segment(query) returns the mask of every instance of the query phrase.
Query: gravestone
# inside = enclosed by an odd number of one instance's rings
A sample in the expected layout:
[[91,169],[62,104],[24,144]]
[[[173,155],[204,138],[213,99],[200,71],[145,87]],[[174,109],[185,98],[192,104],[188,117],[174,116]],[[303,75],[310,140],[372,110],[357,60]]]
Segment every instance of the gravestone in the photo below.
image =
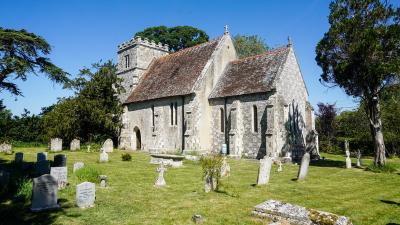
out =
[[6,143],[2,143],[1,145],[0,143],[0,152],[2,152],[6,154],[12,154],[12,148],[11,144]]
[[106,153],[113,152],[113,141],[111,139],[107,139],[103,144],[102,148]]
[[82,162],[76,162],[75,164],[74,162],[73,169],[73,173],[74,173],[78,170],[84,167],[84,163]]
[[62,139],[58,138],[52,138],[51,141],[50,146],[50,150],[54,152],[57,152],[62,151]]
[[107,180],[107,176],[105,175],[101,175],[99,176],[100,182],[100,186],[101,188],[105,188],[107,186],[106,182]]
[[66,167],[67,165],[67,158],[65,154],[58,154],[54,156],[54,160],[53,165],[55,167]]
[[361,152],[362,151],[358,150],[357,155],[357,162],[356,166],[359,168],[361,168],[361,156],[362,158]]
[[269,182],[270,174],[272,163],[272,158],[267,156],[263,157],[265,158],[259,160],[259,169],[258,174],[257,185],[263,185],[268,183]]
[[222,162],[221,171],[221,177],[226,177],[230,175],[230,166],[227,162],[226,157],[224,157]]
[[1,192],[7,189],[9,183],[10,177],[10,173],[6,171],[2,170],[0,170],[0,195],[1,193]]
[[278,161],[278,168],[277,172],[279,172],[279,173],[283,171],[282,166],[282,162],[280,161]]
[[351,161],[349,148],[349,144],[348,140],[345,140],[345,144],[346,160],[346,168],[349,169],[351,168]]
[[162,187],[166,186],[166,183],[164,178],[164,174],[167,169],[165,168],[163,163],[161,163],[159,169],[158,167],[156,171],[158,172],[158,177],[154,185],[156,187]]
[[70,143],[70,150],[73,151],[80,150],[80,140],[77,139],[73,139]]
[[51,175],[56,178],[56,179],[58,183],[58,188],[61,189],[65,188],[68,182],[67,177],[67,167],[51,167],[50,171],[50,175]]
[[214,190],[215,187],[214,186],[212,177],[208,174],[210,173],[207,173],[204,179],[204,189],[206,193],[210,192],[210,191]]
[[47,174],[33,179],[33,190],[31,210],[35,212],[45,210],[56,209],[60,207],[57,203],[57,197],[58,187],[57,180],[51,175]]
[[41,160],[43,161],[37,161],[35,165],[35,173],[37,176],[41,176],[45,174],[49,174],[50,172],[50,165],[49,161],[45,160]]
[[42,161],[47,161],[47,159],[48,153],[46,152],[41,152],[37,153],[37,162]]
[[91,146],[89,144],[87,147],[87,152],[91,152],[90,151]]
[[227,153],[227,144],[222,144],[221,149],[221,154],[226,155]]
[[22,152],[17,152],[15,155],[15,161],[14,159],[15,163],[22,163],[23,161],[23,156],[24,156]]
[[95,195],[95,184],[90,182],[84,182],[82,183],[77,185],[76,190],[76,198],[77,206],[80,208],[94,207]]
[[307,151],[303,156],[301,162],[300,168],[299,169],[298,176],[297,180],[304,180],[306,177],[308,173],[308,171],[310,160],[310,155]]
[[108,162],[108,154],[104,151],[100,153],[100,157],[99,162],[103,163],[104,162]]

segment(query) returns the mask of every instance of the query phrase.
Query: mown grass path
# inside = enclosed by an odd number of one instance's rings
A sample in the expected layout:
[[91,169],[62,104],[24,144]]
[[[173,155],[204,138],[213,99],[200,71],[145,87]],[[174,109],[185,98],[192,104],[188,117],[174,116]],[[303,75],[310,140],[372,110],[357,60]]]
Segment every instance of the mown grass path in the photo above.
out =
[[[110,156],[110,163],[97,164],[99,153],[93,153],[62,151],[68,157],[69,186],[58,193],[62,210],[34,214],[29,211],[30,202],[16,202],[11,198],[2,200],[0,204],[0,224],[155,224],[192,224],[191,217],[195,214],[201,214],[206,220],[205,224],[267,224],[267,222],[252,217],[250,213],[255,205],[269,199],[274,199],[347,216],[356,224],[400,224],[400,173],[381,174],[365,171],[361,169],[344,169],[344,156],[325,155],[327,160],[311,166],[308,178],[302,182],[295,181],[298,169],[298,165],[283,165],[283,173],[277,173],[277,166],[274,165],[269,184],[261,187],[255,186],[257,177],[258,161],[252,160],[229,160],[231,167],[231,176],[223,179],[223,187],[220,193],[204,193],[201,167],[198,162],[184,161],[184,168],[168,168],[165,177],[168,187],[164,188],[154,188],[153,185],[157,176],[156,165],[149,164],[150,158],[147,153],[132,152],[132,161],[121,161],[122,151],[115,150]],[[93,166],[109,177],[109,187],[102,189],[96,183],[96,198],[95,207],[83,210],[75,207],[75,187],[79,182],[77,178],[72,172],[72,164],[80,160],[87,166]],[[36,162],[36,153],[45,150],[37,148],[22,148],[13,150],[24,152],[24,161]],[[0,155],[0,166],[5,167],[14,156]],[[396,159],[391,161],[400,165],[400,160]],[[54,154],[49,152],[49,159],[53,159]],[[364,164],[370,163],[367,159]]]

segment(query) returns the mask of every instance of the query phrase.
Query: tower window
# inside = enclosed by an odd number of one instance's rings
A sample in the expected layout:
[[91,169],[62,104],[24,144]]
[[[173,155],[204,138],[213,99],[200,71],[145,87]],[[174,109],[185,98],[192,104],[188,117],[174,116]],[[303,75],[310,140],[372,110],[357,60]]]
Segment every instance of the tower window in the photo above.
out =
[[125,55],[125,68],[129,68],[130,66],[130,59],[129,55]]
[[257,106],[253,105],[253,132],[258,132],[258,117]]
[[225,120],[224,111],[221,107],[220,110],[220,131],[223,133],[225,129]]

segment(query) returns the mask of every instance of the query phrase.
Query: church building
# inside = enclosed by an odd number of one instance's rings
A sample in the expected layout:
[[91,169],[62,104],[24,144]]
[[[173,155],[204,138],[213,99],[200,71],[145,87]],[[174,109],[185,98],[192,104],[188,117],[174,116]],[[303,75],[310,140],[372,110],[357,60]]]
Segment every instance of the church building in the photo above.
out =
[[291,43],[255,56],[238,59],[232,39],[226,29],[224,35],[214,40],[172,53],[168,52],[168,46],[137,37],[118,46],[118,75],[126,92],[119,97],[124,107],[122,118],[123,127],[119,139],[119,148],[123,149],[147,151],[153,153],[190,153],[195,152],[199,154],[214,151],[221,151],[222,145],[226,146],[227,154],[232,157],[261,158],[266,155],[294,159],[300,158],[304,151],[306,134],[315,129],[313,109],[308,101],[308,92]]

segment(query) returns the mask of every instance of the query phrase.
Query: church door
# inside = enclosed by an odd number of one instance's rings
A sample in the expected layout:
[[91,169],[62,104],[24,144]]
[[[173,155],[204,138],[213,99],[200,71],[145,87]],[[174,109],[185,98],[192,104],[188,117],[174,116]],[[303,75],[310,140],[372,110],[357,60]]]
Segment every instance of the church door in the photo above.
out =
[[141,135],[140,130],[137,126],[136,128],[135,126],[134,131],[136,135],[136,150],[141,150]]

